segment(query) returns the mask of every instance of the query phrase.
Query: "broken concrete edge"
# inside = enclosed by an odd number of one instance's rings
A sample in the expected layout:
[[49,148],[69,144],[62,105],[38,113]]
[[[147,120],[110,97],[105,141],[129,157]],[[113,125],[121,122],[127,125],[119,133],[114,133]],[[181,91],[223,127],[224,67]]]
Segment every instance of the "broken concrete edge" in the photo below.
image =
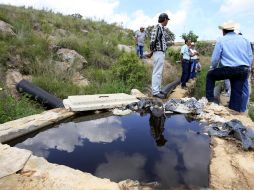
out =
[[[106,190],[104,189],[113,190],[126,190],[136,188],[140,189],[141,185],[138,181],[134,181],[129,179],[122,181],[118,183],[106,178],[100,178],[92,175],[92,174],[84,172],[62,165],[50,163],[45,159],[41,157],[34,156],[29,154],[30,152],[24,149],[20,149],[15,147],[11,147],[8,145],[2,145],[0,142],[0,160],[4,162],[0,162],[1,171],[5,171],[6,176],[0,176],[0,189],[11,189],[14,187],[18,189],[25,186],[29,189],[34,189],[29,187],[35,182],[38,186],[42,185],[40,189],[50,189],[54,190],[59,189],[71,189],[80,190],[87,189]],[[9,170],[10,166],[15,160],[19,160],[20,156],[25,158],[16,166]],[[17,156],[13,159],[7,161],[9,155],[7,155],[3,158],[4,152],[11,152],[13,156]],[[9,182],[15,177],[22,180],[14,181],[19,183],[13,184]],[[147,189],[152,189],[148,187]],[[43,184],[40,183],[43,181]]]
[[[63,108],[57,108],[51,110],[45,111],[40,114],[33,115],[22,118],[12,121],[10,121],[0,125],[0,143],[4,143],[10,141],[14,139],[28,134],[35,131],[51,125],[63,120],[71,117],[75,115],[75,113],[67,110]],[[51,118],[47,118],[50,117],[51,115]]]
[[14,147],[10,148],[10,146],[8,145],[1,145],[0,143],[0,161],[1,159],[0,166],[0,179],[7,176],[17,172],[18,171],[20,171],[25,165],[32,154],[32,152],[28,150],[22,149],[21,149]]

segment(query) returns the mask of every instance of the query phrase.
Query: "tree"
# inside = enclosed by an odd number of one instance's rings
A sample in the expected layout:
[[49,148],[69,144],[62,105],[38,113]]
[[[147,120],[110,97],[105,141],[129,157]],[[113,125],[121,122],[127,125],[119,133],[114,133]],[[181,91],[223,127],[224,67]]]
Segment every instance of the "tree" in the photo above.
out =
[[181,38],[185,40],[188,39],[189,39],[193,42],[197,42],[197,40],[199,36],[195,34],[194,33],[193,31],[189,31],[189,33],[188,34],[184,33],[180,36]]

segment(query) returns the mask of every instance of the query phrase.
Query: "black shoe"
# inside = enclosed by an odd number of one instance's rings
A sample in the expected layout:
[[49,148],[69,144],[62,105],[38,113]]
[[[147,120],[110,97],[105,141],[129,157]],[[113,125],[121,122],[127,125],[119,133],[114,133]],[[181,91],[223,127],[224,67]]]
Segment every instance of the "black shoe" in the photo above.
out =
[[152,96],[155,97],[162,99],[165,99],[165,95],[161,93],[159,93]]

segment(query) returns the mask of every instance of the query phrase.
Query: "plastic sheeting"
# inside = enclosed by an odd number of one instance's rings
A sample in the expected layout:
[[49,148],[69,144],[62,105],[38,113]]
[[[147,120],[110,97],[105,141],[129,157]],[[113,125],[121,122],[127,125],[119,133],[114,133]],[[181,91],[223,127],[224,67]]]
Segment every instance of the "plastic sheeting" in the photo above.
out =
[[235,119],[233,120],[232,120],[223,124],[212,124],[210,128],[209,126],[208,133],[211,136],[216,136],[225,138],[228,137],[232,137],[238,139],[236,140],[240,140],[242,145],[243,149],[247,150],[250,149],[254,150],[254,132],[252,129],[248,128],[245,127],[241,122],[241,121]]

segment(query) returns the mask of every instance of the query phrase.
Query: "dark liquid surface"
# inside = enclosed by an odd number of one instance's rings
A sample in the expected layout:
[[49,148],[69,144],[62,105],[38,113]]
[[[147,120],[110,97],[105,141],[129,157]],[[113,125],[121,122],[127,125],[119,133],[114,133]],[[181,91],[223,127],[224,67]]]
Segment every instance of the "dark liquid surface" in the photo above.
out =
[[86,121],[85,117],[72,122],[62,123],[55,127],[39,133],[31,138],[28,138],[22,142],[15,145],[17,147],[28,149],[32,151],[35,155],[44,157],[50,162],[64,165],[87,172],[91,173],[98,177],[109,178],[113,181],[118,182],[122,180],[129,179],[138,180],[145,183],[154,182],[158,182],[161,188],[165,188],[183,186],[208,187],[209,175],[208,171],[210,159],[209,137],[205,135],[199,134],[203,126],[199,122],[191,120],[182,115],[173,115],[160,117],[156,117],[149,114],[141,117],[137,112],[129,115],[121,117],[115,116],[106,116],[103,118]]

